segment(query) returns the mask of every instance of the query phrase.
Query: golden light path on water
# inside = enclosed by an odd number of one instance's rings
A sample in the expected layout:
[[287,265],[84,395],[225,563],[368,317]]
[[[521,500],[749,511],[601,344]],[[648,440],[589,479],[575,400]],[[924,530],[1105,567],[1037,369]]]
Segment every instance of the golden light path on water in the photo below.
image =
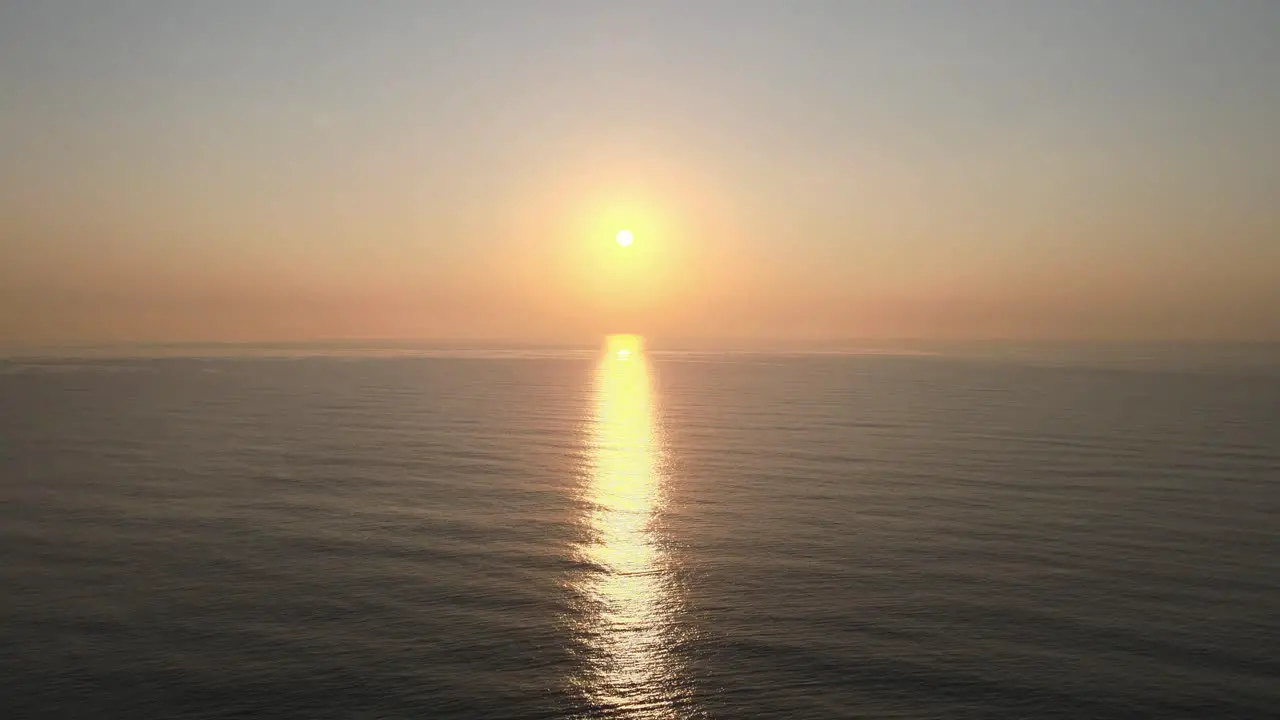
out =
[[594,415],[591,421],[589,479],[584,488],[589,540],[580,547],[581,560],[594,569],[574,581],[585,601],[579,629],[587,647],[587,662],[579,684],[590,703],[615,717],[644,718],[674,718],[681,689],[680,675],[670,647],[676,601],[671,590],[669,567],[654,520],[664,500],[660,434],[655,417],[650,370],[641,339],[635,336],[611,336],[596,370]]

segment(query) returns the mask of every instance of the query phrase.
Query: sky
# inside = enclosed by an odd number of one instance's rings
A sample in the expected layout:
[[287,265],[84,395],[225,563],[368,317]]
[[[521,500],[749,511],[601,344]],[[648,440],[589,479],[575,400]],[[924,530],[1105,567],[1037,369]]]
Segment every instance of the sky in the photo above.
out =
[[[331,338],[574,341],[622,331],[669,339],[829,342],[873,338],[959,339],[1280,340],[1280,5],[1271,0],[688,1],[683,2],[292,0],[7,0],[0,4],[0,344],[306,340]],[[612,241],[619,228],[632,229],[636,243],[624,249]]]

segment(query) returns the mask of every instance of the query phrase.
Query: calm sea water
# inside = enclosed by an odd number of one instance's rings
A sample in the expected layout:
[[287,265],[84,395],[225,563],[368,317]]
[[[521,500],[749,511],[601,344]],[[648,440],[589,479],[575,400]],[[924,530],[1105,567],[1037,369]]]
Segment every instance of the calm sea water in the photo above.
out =
[[970,357],[654,353],[630,338],[615,338],[599,353],[560,356],[15,359],[0,362],[0,703],[5,718],[1000,718],[1275,717],[1280,694],[1280,364],[1109,358],[1090,355]]

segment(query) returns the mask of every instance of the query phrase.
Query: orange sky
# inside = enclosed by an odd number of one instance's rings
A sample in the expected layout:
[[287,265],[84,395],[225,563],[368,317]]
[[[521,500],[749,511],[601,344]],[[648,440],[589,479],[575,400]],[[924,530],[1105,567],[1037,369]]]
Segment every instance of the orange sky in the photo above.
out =
[[[774,6],[659,3],[621,9],[550,2],[536,13],[515,2],[488,13],[462,3],[415,7],[281,1],[180,7],[156,4],[145,13],[95,3],[19,4],[0,9],[0,80],[7,106],[0,130],[0,344],[346,338],[497,339],[564,342],[624,331],[669,338],[808,342],[865,338],[1280,339],[1280,215],[1276,210],[1280,85],[1274,84],[1276,9],[1257,3],[998,6],[978,3],[970,10],[914,3]],[[623,226],[635,231],[636,244],[619,249],[612,237]]]

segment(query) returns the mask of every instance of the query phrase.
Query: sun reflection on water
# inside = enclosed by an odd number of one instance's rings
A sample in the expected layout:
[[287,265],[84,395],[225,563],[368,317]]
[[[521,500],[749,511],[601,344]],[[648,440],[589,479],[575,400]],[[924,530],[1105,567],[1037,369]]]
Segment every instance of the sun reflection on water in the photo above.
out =
[[577,619],[579,633],[586,646],[586,662],[578,684],[592,704],[624,718],[673,718],[681,684],[671,647],[675,601],[668,564],[654,520],[663,502],[663,481],[660,459],[660,437],[654,415],[650,373],[640,337],[611,335],[596,371],[594,415],[591,422],[589,480],[584,489],[589,537],[579,549],[583,562],[593,570],[574,579],[574,586],[584,600],[582,616]]

